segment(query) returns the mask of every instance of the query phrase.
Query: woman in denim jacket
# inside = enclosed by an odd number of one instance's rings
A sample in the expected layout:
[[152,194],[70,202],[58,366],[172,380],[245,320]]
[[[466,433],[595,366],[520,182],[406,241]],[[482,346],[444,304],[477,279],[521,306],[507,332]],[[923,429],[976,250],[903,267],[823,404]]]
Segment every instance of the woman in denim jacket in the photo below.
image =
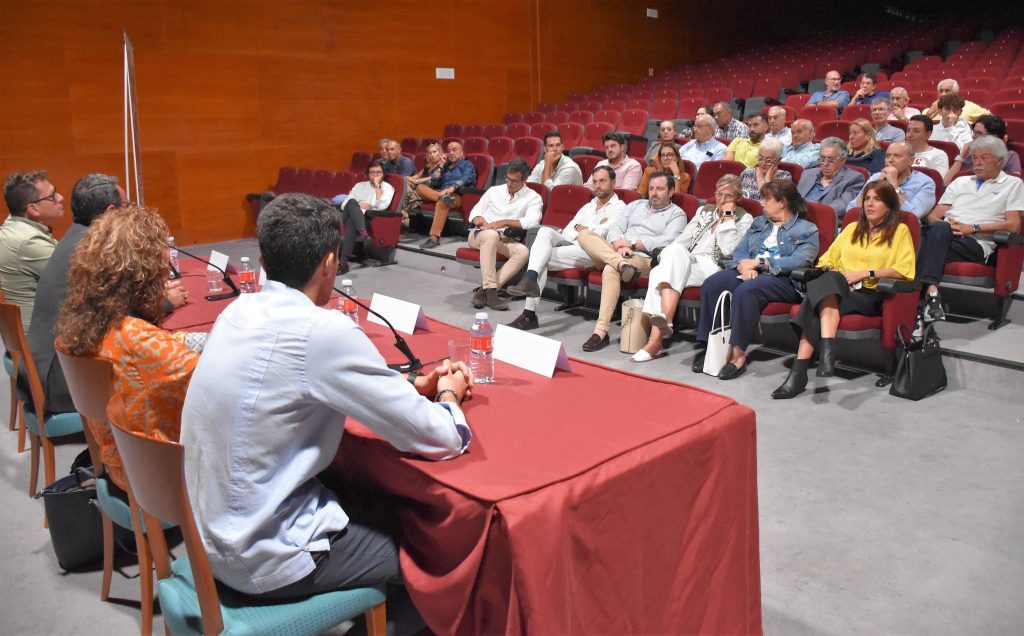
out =
[[[803,288],[789,277],[792,270],[812,266],[817,255],[819,243],[817,226],[806,219],[806,206],[793,181],[773,180],[761,187],[764,215],[756,218],[734,251],[731,259],[725,262],[724,269],[705,280],[701,290],[701,310],[696,339],[706,344],[711,329],[716,302],[723,291],[732,291],[730,354],[728,363],[719,372],[719,379],[730,380],[738,377],[746,371],[746,350],[755,332],[761,312],[771,302],[800,303]],[[699,373],[703,371],[704,355],[700,354],[693,364],[692,371]]]

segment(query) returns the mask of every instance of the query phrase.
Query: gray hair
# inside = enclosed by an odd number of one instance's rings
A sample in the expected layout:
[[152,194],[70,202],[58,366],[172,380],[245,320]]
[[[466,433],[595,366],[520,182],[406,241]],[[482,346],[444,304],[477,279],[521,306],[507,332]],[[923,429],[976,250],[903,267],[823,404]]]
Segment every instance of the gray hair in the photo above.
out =
[[121,201],[120,194],[117,189],[118,179],[113,176],[97,173],[87,175],[78,180],[73,187],[70,204],[74,221],[88,227],[94,219],[106,212],[109,207],[120,205]]
[[885,104],[887,109],[891,109],[891,102],[889,98],[884,96],[874,98],[871,102],[872,107],[876,103],[881,102]]
[[807,119],[797,119],[790,126],[791,130],[800,128],[808,131],[812,133],[814,132],[814,127],[813,122]]
[[849,154],[846,142],[839,138],[834,136],[830,136],[821,141],[819,147],[819,151],[827,147],[835,148],[838,152],[841,159],[845,160]]
[[734,194],[738,197],[742,197],[742,183],[740,177],[734,174],[726,174],[721,177],[716,184],[716,190],[720,188],[727,187],[734,189]]
[[952,83],[952,90],[955,94],[959,92],[959,84],[955,79],[951,78],[947,78],[940,81],[937,85],[936,91],[940,90],[941,85],[945,83]]
[[783,150],[783,143],[776,138],[768,137],[761,142],[759,150],[763,150],[774,154],[781,157]]
[[894,95],[899,93],[905,96],[909,99],[909,95],[907,90],[903,87],[895,87],[890,90],[890,96]]
[[1000,139],[993,135],[987,135],[975,138],[971,143],[970,147],[972,154],[978,150],[987,150],[991,152],[993,156],[1002,162],[1006,159],[1008,152],[1006,144]]
[[768,113],[770,115],[781,112],[781,113],[785,114],[785,111],[786,112],[784,108],[780,106],[771,106],[773,107],[769,108]]

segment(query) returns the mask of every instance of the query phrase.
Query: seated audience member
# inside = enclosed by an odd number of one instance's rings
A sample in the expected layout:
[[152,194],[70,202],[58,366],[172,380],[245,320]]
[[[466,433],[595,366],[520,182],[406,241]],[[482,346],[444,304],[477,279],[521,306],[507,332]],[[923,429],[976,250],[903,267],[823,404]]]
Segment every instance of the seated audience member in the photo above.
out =
[[684,168],[678,147],[666,144],[661,147],[658,159],[659,166],[650,166],[646,168],[636,191],[646,196],[649,188],[649,179],[654,173],[663,172],[672,175],[675,181],[675,187],[674,192],[685,193],[689,190],[691,178]]
[[[367,180],[357,183],[343,201],[341,212],[346,232],[342,243],[341,254],[338,261],[338,276],[350,271],[348,261],[352,256],[357,241],[364,242],[370,238],[366,228],[365,216],[374,212],[388,209],[395,194],[393,186],[385,180],[384,162],[376,159],[366,167]],[[336,205],[340,197],[335,197]]]
[[931,146],[928,143],[933,127],[932,121],[924,115],[913,115],[909,121],[906,133],[906,139],[914,153],[913,166],[927,167],[938,171],[940,175],[945,174],[949,167],[949,159],[945,151]]
[[[606,165],[614,169],[616,177],[615,188],[634,190],[639,184],[643,171],[641,164],[636,160],[626,154],[626,135],[616,132],[608,132],[603,137],[603,143],[606,159],[599,161],[597,166]],[[594,191],[592,175],[584,185]]]
[[574,217],[561,231],[541,225],[530,248],[526,274],[518,284],[507,288],[508,293],[514,297],[526,297],[524,310],[509,326],[523,330],[531,330],[539,327],[539,322],[536,313],[540,297],[545,285],[549,268],[558,271],[565,269],[590,267],[593,261],[577,242],[579,232],[585,229],[604,240],[610,228],[616,225],[620,216],[626,213],[626,206],[614,192],[615,171],[608,166],[599,166],[593,171],[594,197],[580,208]]
[[871,124],[866,119],[860,118],[852,121],[849,128],[848,147],[849,151],[847,163],[852,166],[862,167],[873,173],[884,167],[885,153],[878,145],[875,136],[875,131]]
[[[709,105],[703,105],[705,106],[700,106],[696,109],[694,117],[694,124],[695,126],[696,119],[702,115],[712,116],[713,108]],[[679,131],[679,135],[686,138],[691,138],[695,137],[694,127],[690,126],[687,126]],[[717,125],[712,118],[712,136]]]
[[413,160],[402,154],[400,143],[394,140],[388,140],[386,147],[387,156],[384,162],[385,174],[398,174],[404,177],[409,177],[415,175],[415,166]]
[[[198,354],[187,346],[185,332],[171,333],[159,327],[164,316],[163,299],[169,275],[167,242],[168,228],[163,219],[151,210],[132,205],[106,212],[93,221],[71,256],[68,278],[78,282],[70,287],[57,322],[57,348],[64,353],[76,356],[92,356],[111,362],[114,370],[114,389],[123,399],[132,424],[138,432],[161,440],[178,441],[182,407],[188,383],[199,358]],[[126,482],[121,461],[109,427],[103,423],[92,431],[100,447],[101,456],[115,485],[126,491]]]
[[786,116],[786,110],[780,106],[774,106],[768,109],[767,118],[768,129],[764,137],[778,139],[784,146],[792,143],[792,137],[791,130],[787,127],[785,122]]
[[[775,180],[765,185],[762,191],[764,214],[755,218],[721,271],[711,275],[704,282],[701,289],[701,308],[696,340],[706,344],[710,334],[716,302],[723,291],[732,291],[730,351],[729,360],[717,376],[723,380],[734,380],[746,371],[746,349],[756,331],[761,312],[771,302],[800,302],[801,291],[790,277],[791,270],[811,266],[818,251],[818,230],[816,225],[806,219],[806,206],[792,181]],[[692,369],[696,374],[703,371],[704,354],[700,354],[693,363]]]
[[416,190],[418,186],[423,185],[437,189],[441,189],[441,181],[444,167],[445,157],[441,144],[437,140],[431,139],[424,142],[424,156],[425,164],[423,169],[415,175],[406,178],[406,199],[403,205],[403,227],[408,227],[410,211],[422,205],[422,199]]
[[909,95],[907,90],[902,87],[894,87],[890,92],[891,107],[888,118],[890,122],[895,121],[900,121],[905,123],[914,115],[921,114],[919,109],[909,106]]
[[45,171],[14,173],[6,179],[4,196],[10,215],[0,227],[0,284],[6,301],[20,307],[23,329],[27,332],[30,327],[38,281],[57,244],[50,226],[64,216],[63,197],[49,181]]
[[[982,115],[973,126],[972,134],[974,139],[992,136],[1006,142],[1007,138],[1007,130],[1005,122],[1002,118],[996,115]],[[961,151],[944,176],[944,184],[948,186],[957,177],[961,171],[973,171],[974,164],[970,142]],[[1022,172],[1022,163],[1020,157],[1016,151],[1008,150],[1002,170],[1009,174]]]
[[602,270],[602,283],[599,314],[593,333],[582,347],[585,352],[599,351],[609,343],[609,327],[620,296],[620,281],[627,283],[649,272],[652,252],[669,244],[682,232],[686,223],[685,213],[670,200],[675,183],[672,175],[656,172],[650,179],[648,198],[636,201],[629,205],[604,237],[585,228],[580,228],[577,242],[590,257],[594,266]]
[[889,110],[890,106],[888,98],[882,97],[878,97],[870,104],[872,124],[875,129],[877,141],[899,141],[904,139],[905,135],[904,131],[888,123],[889,119]]
[[449,210],[461,206],[461,189],[475,185],[477,177],[473,164],[464,157],[461,143],[452,140],[448,146],[447,161],[443,164],[439,182],[432,179],[429,183],[417,185],[414,192],[424,201],[437,202],[428,238],[419,246],[424,249],[438,247],[440,243],[440,236],[448,217]]
[[894,188],[887,181],[876,181],[866,186],[863,210],[858,222],[849,224],[818,260],[817,267],[826,270],[820,276],[808,282],[806,291],[797,314],[790,321],[800,339],[797,354],[786,380],[771,394],[774,399],[790,399],[803,392],[807,383],[807,370],[814,351],[819,350],[817,377],[831,377],[835,374],[836,355],[835,338],[842,315],[881,316],[883,296],[876,291],[879,279],[913,280],[915,273],[915,251],[910,231],[900,219],[899,200]]
[[[888,181],[896,191],[900,202],[900,209],[913,213],[922,220],[930,213],[935,203],[936,195],[935,182],[928,176],[913,169],[914,154],[909,142],[901,141],[890,144],[885,153],[885,167],[880,171],[871,175],[867,180],[867,184],[880,180]],[[847,210],[862,206],[863,191],[847,205]]]
[[1021,215],[1024,210],[1024,183],[1018,178],[1007,175],[1002,168],[1006,159],[1007,151],[1005,143],[994,135],[978,137],[971,145],[974,176],[965,176],[954,179],[945,190],[939,202],[927,217],[929,224],[923,227],[918,266],[918,278],[926,287],[925,320],[943,320],[945,316],[938,289],[946,262],[987,263],[995,250],[993,234],[1000,231],[1021,232]]
[[804,168],[810,168],[818,165],[819,151],[819,145],[813,142],[814,130],[813,123],[806,119],[799,119],[794,121],[791,127],[792,142],[783,149],[782,162],[798,164]]
[[825,79],[826,85],[826,90],[815,92],[809,99],[806,105],[834,106],[839,115],[852,98],[846,90],[841,89],[841,74],[836,70],[831,70],[826,73]]
[[742,137],[747,137],[749,134],[748,128],[745,124],[734,118],[730,103],[723,101],[713,104],[713,117],[718,125],[718,127],[713,135],[718,138],[733,140]]
[[727,147],[714,137],[715,128],[716,124],[714,118],[706,114],[697,116],[694,127],[694,138],[682,147],[680,153],[681,158],[693,162],[698,171],[703,162],[709,160],[722,160]]
[[645,159],[648,166],[656,166],[658,162],[659,151],[662,146],[669,145],[678,150],[680,146],[675,140],[677,133],[675,124],[673,120],[664,120],[659,123],[659,135],[657,140],[651,143],[645,156]]
[[[78,180],[73,187],[70,204],[73,218],[73,222],[58,243],[40,277],[35,299],[31,324],[26,337],[43,387],[46,403],[43,409],[49,413],[71,412],[75,410],[54,346],[58,316],[68,291],[68,276],[71,254],[86,234],[93,221],[106,212],[127,205],[127,198],[115,177],[101,174],[90,174]],[[168,314],[188,300],[188,291],[175,279],[167,282],[163,303],[164,314]],[[25,396],[30,399],[26,377],[19,378],[25,388]]]
[[[947,78],[940,81],[937,86],[938,97],[922,114],[930,117],[937,122],[941,117],[941,112],[938,102],[938,98],[948,94],[959,94],[959,86],[957,81],[951,78]],[[965,104],[962,110],[962,116],[971,124],[975,123],[980,116],[991,114],[988,110],[969,100],[965,100]]]
[[529,182],[542,184],[550,189],[558,185],[572,184],[579,185],[583,184],[582,172],[578,164],[569,157],[563,154],[564,147],[562,136],[555,130],[544,135],[544,155],[531,172],[527,180]]
[[382,138],[378,141],[379,153],[379,158],[382,160],[387,161],[389,157],[388,149],[388,145],[392,140],[389,138]]
[[733,160],[741,162],[749,169],[757,163],[758,150],[767,130],[767,122],[765,116],[759,112],[746,118],[746,123],[748,130],[748,135],[744,137],[738,137],[729,144],[724,157],[725,160]]
[[775,179],[792,180],[792,175],[787,171],[779,168],[782,150],[782,145],[779,139],[764,139],[759,148],[755,167],[748,168],[740,174],[740,178],[744,197],[754,200],[760,200],[760,191],[763,185]]
[[[528,230],[539,225],[541,221],[543,204],[541,196],[525,185],[529,167],[525,160],[517,157],[509,163],[506,175],[506,183],[489,188],[474,207],[469,216],[470,231],[468,239],[469,247],[480,250],[480,266],[482,285],[472,296],[472,305],[479,310],[485,306],[501,311],[509,309],[507,303],[498,297],[498,288],[502,287],[527,264],[528,248],[503,230],[507,228]],[[509,258],[497,272],[497,257],[499,253]]]
[[864,73],[861,77],[858,90],[852,97],[852,103],[857,104],[873,104],[876,99],[883,97],[888,98],[889,93],[882,91],[876,91],[876,87],[877,79],[876,75],[869,73]]
[[798,185],[799,194],[807,201],[829,205],[835,210],[837,219],[842,218],[850,201],[860,192],[866,181],[863,174],[846,166],[847,150],[846,144],[838,137],[828,137],[820,143],[820,166],[804,170]]
[[647,344],[632,356],[633,362],[645,362],[663,355],[663,339],[672,335],[672,322],[684,287],[700,286],[707,277],[721,270],[721,260],[731,258],[733,250],[752,223],[753,217],[737,204],[742,194],[739,179],[734,175],[726,174],[716,183],[715,202],[706,204],[685,227],[681,235],[661,251],[658,264],[651,270],[643,311],[650,319],[651,333]]
[[[940,113],[940,118],[931,135],[931,139],[956,143],[961,151],[973,140],[972,126],[962,116],[962,111],[965,104],[965,99],[956,93],[941,95],[938,101],[938,106]],[[991,114],[984,117],[992,117]]]
[[300,193],[278,197],[261,212],[257,226],[260,253],[269,280],[259,294],[245,294],[224,309],[214,326],[188,388],[181,420],[185,478],[197,523],[215,580],[243,593],[278,599],[295,598],[337,589],[384,584],[401,578],[394,537],[376,525],[363,523],[359,512],[328,490],[316,476],[335,460],[348,415],[399,450],[436,460],[456,457],[466,450],[472,436],[458,402],[470,391],[466,365],[443,365],[411,381],[389,368],[364,332],[340,312],[324,307],[332,294],[341,229],[339,216],[326,201]]

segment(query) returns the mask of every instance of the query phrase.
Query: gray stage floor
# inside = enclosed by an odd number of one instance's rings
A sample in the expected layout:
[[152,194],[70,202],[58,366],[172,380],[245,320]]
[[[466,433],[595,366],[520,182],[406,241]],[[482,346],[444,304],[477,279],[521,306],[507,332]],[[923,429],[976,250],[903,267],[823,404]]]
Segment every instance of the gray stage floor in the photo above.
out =
[[[918,403],[906,402],[874,387],[875,375],[846,371],[834,379],[812,379],[809,392],[790,402],[771,401],[769,394],[786,377],[785,357],[769,352],[755,353],[748,374],[730,383],[689,372],[693,346],[684,334],[673,340],[667,357],[641,365],[633,364],[614,345],[592,355],[579,350],[592,328],[592,315],[553,313],[554,302],[541,302],[539,334],[563,340],[570,355],[723,393],[754,408],[758,418],[758,467],[764,628],[768,634],[1020,634],[1024,611],[1024,474],[1020,468],[1024,439],[1021,428],[1021,372],[963,359],[946,358],[949,390]],[[42,525],[42,505],[26,496],[28,456],[15,454],[15,433],[7,433],[0,445],[4,486],[0,493],[5,514],[0,524],[7,593],[0,600],[5,618],[0,634],[71,633],[87,626],[102,633],[132,634],[137,628],[138,579],[115,575],[112,596],[128,601],[99,602],[99,572],[61,575]],[[421,304],[427,315],[468,328],[474,311],[468,304],[472,289],[480,283],[474,271],[455,262],[410,252],[399,252],[400,265],[355,270],[349,275],[364,298],[376,291]],[[944,325],[947,343],[1015,356],[1022,348],[1018,323],[974,341],[987,322]],[[233,257],[257,254],[254,240],[219,245]],[[410,611],[391,623],[397,634],[420,629]],[[59,447],[58,466],[68,466],[81,443]],[[522,306],[514,302],[512,312],[492,312],[499,322],[509,322]],[[454,243],[447,243],[440,251],[454,254]]]

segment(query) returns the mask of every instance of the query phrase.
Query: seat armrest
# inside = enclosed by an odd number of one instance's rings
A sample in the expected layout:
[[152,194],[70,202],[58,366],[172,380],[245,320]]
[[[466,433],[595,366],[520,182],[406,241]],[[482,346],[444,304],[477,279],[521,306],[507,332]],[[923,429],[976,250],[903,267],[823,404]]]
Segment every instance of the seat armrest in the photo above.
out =
[[1024,244],[1024,236],[1020,233],[1014,233],[1005,230],[1001,231],[994,232],[994,243],[1002,245],[1020,245]]
[[464,187],[459,190],[459,195],[466,194],[478,194],[483,195],[486,191],[486,189],[482,189],[473,187]]
[[922,285],[920,281],[911,281],[899,279],[883,278],[878,280],[877,284],[877,288],[880,293],[891,294],[901,292],[919,291]]
[[503,230],[504,235],[510,238],[519,239],[521,240],[526,237],[528,230],[520,228],[505,227]]
[[790,277],[794,280],[805,282],[808,282],[821,276],[826,271],[820,268],[815,268],[797,268],[791,271]]

